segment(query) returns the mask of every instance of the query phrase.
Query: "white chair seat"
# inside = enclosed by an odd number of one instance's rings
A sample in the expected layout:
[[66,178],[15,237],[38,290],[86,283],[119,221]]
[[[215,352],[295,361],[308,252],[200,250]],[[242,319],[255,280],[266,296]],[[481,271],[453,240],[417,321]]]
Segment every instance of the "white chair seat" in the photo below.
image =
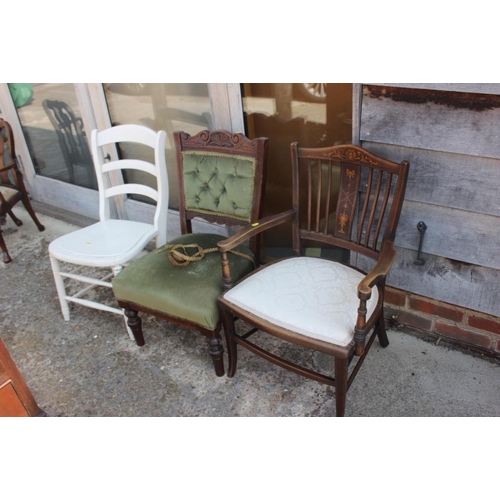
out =
[[57,259],[75,264],[97,267],[111,267],[122,264],[138,254],[149,241],[155,237],[158,231],[150,224],[132,221],[120,220],[105,220],[65,235],[53,241],[49,246],[49,254]]
[[[364,278],[363,274],[340,263],[307,257],[298,257],[284,260],[268,266],[244,280],[226,293],[224,297],[227,301],[247,311],[276,325],[305,336],[345,347],[353,338],[359,304],[357,289],[359,282]],[[374,286],[371,298],[367,303],[367,321],[373,313],[378,302],[378,289]]]

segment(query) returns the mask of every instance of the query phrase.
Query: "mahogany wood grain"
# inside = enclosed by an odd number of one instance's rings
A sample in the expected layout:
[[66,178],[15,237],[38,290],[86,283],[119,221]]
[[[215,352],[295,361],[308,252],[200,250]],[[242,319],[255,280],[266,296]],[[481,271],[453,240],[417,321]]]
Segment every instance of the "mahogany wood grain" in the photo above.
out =
[[44,416],[45,414],[38,406],[19,370],[13,360],[3,340],[0,337],[0,417],[25,417]]

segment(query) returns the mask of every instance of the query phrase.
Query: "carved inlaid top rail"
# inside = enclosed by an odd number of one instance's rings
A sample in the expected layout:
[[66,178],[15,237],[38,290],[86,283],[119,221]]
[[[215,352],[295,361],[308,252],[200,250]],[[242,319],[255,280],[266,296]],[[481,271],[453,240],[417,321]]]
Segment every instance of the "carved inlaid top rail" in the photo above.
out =
[[242,134],[236,134],[229,132],[220,130],[211,132],[205,130],[193,136],[183,132],[179,133],[183,150],[196,150],[202,148],[206,151],[210,151],[223,153],[229,150],[236,154],[254,156],[258,147],[258,142],[250,140]]
[[401,165],[379,157],[362,148],[351,145],[343,145],[326,148],[299,148],[300,156],[312,159],[316,159],[333,160],[370,166],[378,169],[395,173],[399,172]]

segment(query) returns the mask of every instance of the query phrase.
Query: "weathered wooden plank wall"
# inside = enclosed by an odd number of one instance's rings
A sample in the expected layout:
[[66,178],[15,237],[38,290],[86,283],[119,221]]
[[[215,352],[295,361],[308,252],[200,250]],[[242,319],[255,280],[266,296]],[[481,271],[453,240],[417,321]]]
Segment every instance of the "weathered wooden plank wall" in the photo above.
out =
[[[409,160],[411,165],[407,191],[396,242],[399,253],[388,280],[390,285],[415,293],[494,315],[500,316],[500,84],[371,84],[362,86],[359,125],[359,142],[367,149],[394,161]],[[422,220],[427,224],[423,250],[426,263],[423,267],[414,265],[419,239],[417,223]],[[366,263],[361,259],[357,264],[364,268]]]
[[427,226],[423,248],[428,253],[469,263],[500,269],[500,218],[498,217],[417,202],[407,201],[403,207],[396,242],[398,246],[409,249],[417,249],[420,235],[416,227],[419,221],[424,221]]
[[[409,200],[491,215],[500,216],[500,160],[494,159],[446,153],[421,149],[393,146],[389,148],[384,144],[380,144],[364,141],[363,146],[376,154],[382,155],[390,149],[393,161],[410,160],[411,175],[408,180],[406,199]],[[498,133],[500,137],[500,121]]]
[[[388,285],[414,293],[496,316],[499,316],[499,293],[500,271],[479,266],[469,265],[448,259],[427,254],[423,254],[425,265],[421,267],[413,264],[418,252],[397,247],[398,254],[389,274]],[[368,269],[372,263],[366,258],[359,256],[358,265],[361,269]]]
[[[500,158],[500,142],[498,138],[498,125],[500,121],[500,96],[490,96],[480,95],[475,103],[474,94],[414,89],[385,89],[385,95],[391,95],[390,99],[384,96],[384,91],[374,86],[364,86],[363,95],[360,140],[439,151],[443,151],[481,157]],[[450,94],[455,99],[443,100],[443,105],[436,102],[439,98],[439,94]],[[469,100],[471,107],[478,106],[477,110],[459,106],[460,99]],[[499,107],[491,109],[484,109],[488,104]],[[425,94],[429,94],[429,101],[425,102]],[[407,102],[412,100],[417,102]]]

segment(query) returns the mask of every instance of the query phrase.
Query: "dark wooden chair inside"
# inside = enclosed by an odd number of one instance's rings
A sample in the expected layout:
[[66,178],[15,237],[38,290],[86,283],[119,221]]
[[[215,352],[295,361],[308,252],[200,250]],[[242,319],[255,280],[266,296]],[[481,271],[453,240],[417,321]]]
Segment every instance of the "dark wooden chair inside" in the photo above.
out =
[[66,102],[46,99],[41,103],[57,135],[59,143],[68,171],[70,183],[75,184],[75,167],[83,168],[86,172],[87,180],[87,187],[97,189],[97,182],[93,162],[84,128],[82,119],[76,116],[73,110]]
[[[145,345],[139,312],[154,316],[198,331],[208,339],[209,351],[218,377],[224,375],[223,350],[220,334],[221,324],[216,298],[223,292],[222,268],[217,243],[227,237],[220,234],[193,232],[193,218],[200,218],[211,223],[242,226],[251,225],[262,216],[263,189],[267,151],[267,138],[250,140],[243,135],[220,131],[203,131],[194,136],[181,132],[174,133],[179,186],[179,211],[182,236],[171,241],[165,246],[141,258],[122,270],[112,281],[115,295],[128,318],[128,323],[138,345]],[[241,245],[227,256],[233,274],[240,278],[252,271],[255,263],[259,264],[259,236],[250,239],[249,246]]]
[[[218,244],[224,262],[228,251],[259,232],[270,229],[286,221],[292,221],[294,256],[262,266],[235,285],[229,269],[224,269],[226,292],[218,299],[225,329],[229,360],[228,377],[235,375],[237,361],[237,346],[240,345],[278,365],[315,380],[336,387],[336,416],[344,416],[347,391],[377,335],[383,348],[388,345],[383,312],[384,289],[387,274],[395,257],[393,245],[405,191],[409,164],[404,161],[399,164],[380,158],[361,148],[349,145],[326,148],[299,148],[296,142],[291,147],[293,174],[293,210],[262,219],[257,226],[242,230]],[[335,358],[334,377],[290,362],[266,350],[247,338],[258,331],[306,348],[331,355]],[[306,241],[309,245],[341,248],[374,260],[374,265],[367,275],[354,267],[330,259],[300,256]],[[332,179],[336,169],[340,171],[340,187],[337,200],[333,199]],[[242,335],[235,331],[235,319],[241,319],[254,327]],[[357,360],[349,374],[352,359]]]
[[[14,139],[11,127],[7,121],[0,119],[0,221],[4,224],[7,213],[17,226],[22,226],[22,221],[15,216],[12,209],[20,200],[41,232],[45,229],[38,219],[33,209],[27,192],[24,183],[22,174],[17,164]],[[0,227],[0,245],[3,255],[3,262],[8,264],[12,260],[9,254]]]

